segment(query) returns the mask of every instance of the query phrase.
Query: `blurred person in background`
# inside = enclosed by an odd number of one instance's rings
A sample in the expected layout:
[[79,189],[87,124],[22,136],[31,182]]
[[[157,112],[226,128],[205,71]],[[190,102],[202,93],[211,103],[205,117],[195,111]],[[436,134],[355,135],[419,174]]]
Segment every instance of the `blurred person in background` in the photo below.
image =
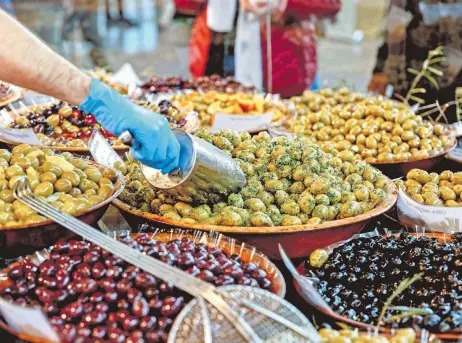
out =
[[0,0],[0,8],[1,8],[11,15],[14,16],[14,13],[13,4],[11,0]]
[[65,40],[69,40],[77,25],[81,28],[83,37],[86,41],[92,45],[90,56],[94,65],[101,68],[107,68],[109,64],[106,58],[103,48],[103,43],[102,38],[98,32],[97,21],[99,5],[98,1],[92,0],[68,0],[65,4],[68,15],[64,21],[63,36]]
[[[55,50],[61,53],[63,52],[63,46],[62,29],[64,21],[65,13],[63,4],[63,0],[12,0],[14,14],[18,20],[26,25],[30,30],[36,34]],[[6,4],[10,1],[6,0]]]
[[[392,85],[394,94],[405,97],[410,88],[415,75],[408,71],[408,67],[420,71],[429,51],[443,45],[446,62],[438,64],[438,69],[443,71],[443,76],[433,75],[439,86],[438,90],[423,77],[418,87],[426,88],[426,94],[418,94],[427,104],[431,104],[438,100],[441,105],[454,100],[456,87],[462,87],[462,0],[423,1],[415,0],[391,0],[389,12],[387,18],[387,28],[385,36],[385,41],[378,51],[377,60],[369,86],[370,90],[384,95],[387,86]],[[455,121],[455,107],[451,105],[446,112],[448,120]]]
[[124,10],[124,1],[122,0],[113,0],[116,4],[116,9],[118,13],[118,18],[113,18],[111,13],[112,11],[111,0],[105,0],[106,10],[106,15],[108,23],[119,23],[124,24],[128,26],[133,27],[137,25],[135,22],[125,17]]
[[164,28],[168,27],[171,23],[175,15],[176,11],[175,4],[173,0],[156,0],[157,17],[157,21],[159,25],[160,28]]
[[[190,73],[195,77],[217,73],[223,76],[235,74],[238,81],[286,97],[300,94],[311,86],[317,72],[316,38],[313,18],[322,19],[333,18],[341,8],[341,0],[267,0],[175,0],[178,10],[185,13],[198,15],[194,24],[190,45]],[[271,61],[268,61],[266,15],[271,10]]]

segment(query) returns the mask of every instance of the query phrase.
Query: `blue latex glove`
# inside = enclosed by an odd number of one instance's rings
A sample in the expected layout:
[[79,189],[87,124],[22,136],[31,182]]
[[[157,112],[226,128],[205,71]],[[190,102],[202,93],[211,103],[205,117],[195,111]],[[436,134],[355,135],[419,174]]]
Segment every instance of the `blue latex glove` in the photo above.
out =
[[84,112],[93,114],[98,122],[108,131],[117,136],[128,130],[134,138],[132,146],[132,156],[144,164],[154,168],[159,169],[165,174],[177,167],[179,162],[180,146],[166,119],[162,116],[139,106],[130,101],[97,79],[93,79],[88,97],[83,102],[78,108]]

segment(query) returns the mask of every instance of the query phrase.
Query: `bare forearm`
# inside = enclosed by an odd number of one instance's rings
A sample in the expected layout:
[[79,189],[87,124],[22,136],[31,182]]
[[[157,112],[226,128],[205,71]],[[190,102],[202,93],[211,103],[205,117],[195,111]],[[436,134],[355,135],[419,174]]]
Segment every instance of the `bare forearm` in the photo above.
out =
[[4,32],[0,37],[0,80],[15,84],[77,105],[81,104],[88,94],[90,89],[91,77],[83,72],[54,52],[30,32],[14,19],[0,9],[0,32]]

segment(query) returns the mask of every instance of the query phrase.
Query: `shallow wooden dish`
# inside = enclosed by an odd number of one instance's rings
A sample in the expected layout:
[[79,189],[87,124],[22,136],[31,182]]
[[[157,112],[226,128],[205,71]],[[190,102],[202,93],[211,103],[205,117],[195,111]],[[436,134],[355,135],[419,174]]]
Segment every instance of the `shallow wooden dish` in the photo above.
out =
[[157,227],[179,227],[185,229],[220,232],[256,247],[271,259],[276,260],[281,260],[278,248],[279,242],[283,246],[289,257],[294,258],[306,257],[315,249],[326,246],[337,241],[344,240],[361,231],[368,222],[381,214],[386,212],[396,203],[398,195],[397,186],[388,178],[388,190],[387,197],[375,209],[355,217],[326,222],[318,225],[309,225],[266,227],[240,227],[198,224],[187,224],[147,212],[143,212],[128,205],[117,199],[112,202],[120,211],[130,225],[135,229],[141,224],[150,223]]
[[[75,234],[56,223],[51,220],[47,220],[40,223],[32,224],[24,226],[14,226],[6,228],[0,228],[0,257],[16,257],[25,255],[52,245],[58,240],[62,238],[68,238],[74,236]],[[116,181],[113,194],[109,198],[76,217],[82,221],[90,225],[95,225],[102,217],[113,200],[117,198],[124,188],[125,184],[123,176],[119,175],[118,180]],[[105,168],[91,161],[86,161],[92,165],[97,166],[101,171]]]
[[412,169],[416,168],[429,171],[444,159],[445,155],[452,150],[457,146],[457,139],[453,137],[453,144],[445,148],[444,151],[439,154],[433,156],[426,159],[418,159],[405,161],[389,162],[381,162],[371,163],[371,165],[382,171],[382,173],[391,178],[396,178],[404,176]]
[[[308,303],[319,311],[328,316],[332,318],[336,321],[345,323],[350,326],[357,327],[365,331],[369,330],[374,331],[376,327],[372,325],[366,324],[362,322],[352,320],[346,317],[333,312],[326,311],[324,308],[318,306],[310,301],[307,296],[302,290],[294,278],[294,284],[295,288],[301,297]],[[462,339],[462,328],[456,330],[456,332],[444,333],[430,333],[433,335],[442,340],[457,341]],[[448,240],[444,233],[409,233],[415,236],[420,236],[424,235],[428,237],[435,237],[441,242],[448,242]],[[304,275],[304,262],[302,262],[297,269],[300,274]],[[388,334],[392,334],[392,330],[388,328],[381,328],[380,331]]]
[[[240,252],[242,260],[255,262],[269,274],[274,286],[274,293],[283,299],[286,294],[286,283],[280,270],[264,255],[257,251],[253,247],[246,245],[241,245],[239,242],[231,243],[231,240],[224,239],[220,239],[217,246],[229,253],[232,251]],[[25,341],[35,343],[57,343],[43,339],[27,335],[17,332],[9,327],[1,318],[0,321],[0,328],[17,337]],[[172,239],[186,237],[193,239],[195,238],[192,233],[186,233],[183,231],[178,230],[175,232],[163,232],[155,234],[155,239],[166,242]],[[11,285],[11,281],[6,276],[9,268],[10,268],[19,262],[15,262],[0,272],[0,289]],[[206,239],[208,244],[212,244],[215,243],[214,239],[207,235]],[[134,238],[138,234],[131,234]]]

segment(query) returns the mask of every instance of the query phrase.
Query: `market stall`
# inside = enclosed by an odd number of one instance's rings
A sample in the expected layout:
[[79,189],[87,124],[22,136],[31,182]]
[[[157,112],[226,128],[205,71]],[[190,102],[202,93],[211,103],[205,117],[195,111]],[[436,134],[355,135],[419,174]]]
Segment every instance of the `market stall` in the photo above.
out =
[[[143,166],[130,155],[128,142],[104,130],[93,115],[61,101],[13,108],[2,112],[0,139],[5,145],[0,151],[0,239],[4,263],[0,285],[0,326],[7,332],[28,342],[158,342],[189,341],[195,334],[187,339],[180,335],[197,293],[185,291],[180,277],[169,283],[143,270],[142,260],[153,258],[217,288],[247,286],[253,300],[264,293],[292,314],[285,317],[296,342],[423,342],[461,339],[461,245],[462,177],[460,164],[444,156],[456,148],[458,128],[420,115],[404,103],[369,94],[356,93],[342,87],[311,92],[287,100],[276,95],[259,93],[228,78],[213,77],[194,80],[151,78],[140,87],[138,105],[166,117],[171,127],[192,135],[193,164],[197,163],[197,149],[215,149],[216,164],[223,155],[240,170],[245,180],[242,189],[223,189],[198,175],[194,168],[182,177],[195,186],[186,193],[146,180]],[[119,242],[106,246],[78,236],[72,225],[79,222],[65,216],[56,222],[47,218],[66,213],[92,226],[97,233],[107,218],[102,216],[111,203],[132,228],[131,232],[119,232],[115,226],[100,242]],[[17,309],[42,312],[40,325],[18,319]],[[28,201],[17,184],[26,178],[36,203]],[[113,83],[100,71],[96,75],[118,90],[133,88]],[[196,322],[187,322],[188,330],[202,331],[204,317]],[[118,243],[133,248],[137,258],[124,254]],[[256,325],[252,320],[250,325],[263,335],[271,335]],[[293,269],[284,255],[300,266]],[[275,331],[281,324],[277,320],[270,325]],[[49,205],[61,211],[42,211]],[[14,342],[10,335],[4,342]],[[193,145],[198,138],[202,146]]]

